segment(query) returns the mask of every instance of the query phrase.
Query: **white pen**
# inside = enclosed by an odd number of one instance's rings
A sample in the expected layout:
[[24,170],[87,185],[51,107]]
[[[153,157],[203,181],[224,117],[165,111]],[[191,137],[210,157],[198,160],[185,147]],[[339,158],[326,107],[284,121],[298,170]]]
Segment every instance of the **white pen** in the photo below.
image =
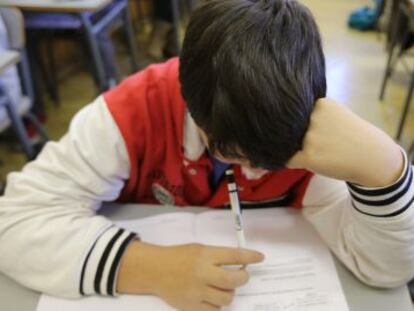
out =
[[226,171],[226,175],[229,195],[231,208],[235,221],[238,246],[238,247],[242,248],[246,248],[246,243],[243,229],[243,225],[241,215],[241,210],[237,186],[235,181],[234,174],[233,170],[229,169]]

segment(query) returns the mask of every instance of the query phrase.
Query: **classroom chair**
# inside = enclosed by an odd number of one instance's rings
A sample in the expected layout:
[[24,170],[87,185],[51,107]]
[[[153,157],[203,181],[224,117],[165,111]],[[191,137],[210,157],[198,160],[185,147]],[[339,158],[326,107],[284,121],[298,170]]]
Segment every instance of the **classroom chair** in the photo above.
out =
[[[55,57],[53,52],[53,42],[54,36],[60,35],[67,36],[69,32],[76,38],[80,38],[79,42],[82,50],[86,47],[88,57],[86,58],[92,66],[92,74],[97,86],[98,92],[102,92],[113,86],[119,79],[116,62],[113,53],[113,47],[108,34],[108,29],[121,24],[126,36],[128,44],[132,71],[138,70],[137,55],[134,36],[128,10],[128,0],[114,0],[105,8],[97,12],[61,13],[54,13],[24,12],[26,30],[36,37],[31,41],[36,45],[38,38],[44,38],[49,41],[46,45],[48,47],[47,52],[50,68],[48,72],[52,75],[47,83],[53,99],[58,99],[56,83]],[[37,47],[33,47],[34,52]]]
[[414,27],[414,5],[412,2],[405,0],[395,1],[399,4],[394,11],[392,18],[390,21],[390,28],[388,32],[389,37],[387,46],[388,54],[388,58],[380,92],[380,100],[383,100],[385,93],[387,84],[398,61],[404,65],[411,77],[403,109],[398,126],[397,132],[395,136],[396,140],[400,140],[410,106],[414,88],[414,71],[410,69],[405,60],[409,53],[407,52],[412,45],[413,41]]
[[[30,111],[33,101],[33,91],[25,47],[24,25],[22,16],[20,11],[16,9],[6,8],[0,8],[0,17],[4,22],[8,35],[8,39],[9,45],[7,50],[0,47],[0,51],[17,54],[19,60],[17,64],[23,92],[20,102],[14,102],[9,90],[0,79],[0,109],[4,109],[5,113],[0,114],[0,133],[9,127],[13,128],[18,139],[22,149],[28,160],[34,159],[40,150],[39,146],[41,146],[48,140],[48,136],[44,128],[34,115]],[[35,143],[30,139],[22,119],[25,119],[31,123],[35,129],[40,139],[40,143]]]

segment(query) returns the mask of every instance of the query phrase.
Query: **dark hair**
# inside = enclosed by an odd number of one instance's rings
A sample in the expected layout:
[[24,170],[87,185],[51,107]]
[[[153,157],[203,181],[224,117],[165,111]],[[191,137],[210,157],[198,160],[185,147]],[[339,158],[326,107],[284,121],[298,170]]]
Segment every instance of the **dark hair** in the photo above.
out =
[[189,111],[196,123],[208,136],[210,150],[228,158],[249,160],[252,166],[273,170],[284,166],[291,156],[301,148],[303,138],[309,124],[310,115],[317,99],[326,96],[325,62],[318,29],[311,13],[306,7],[294,0],[210,0],[194,12],[187,30],[180,59],[180,79],[183,96],[187,103]]

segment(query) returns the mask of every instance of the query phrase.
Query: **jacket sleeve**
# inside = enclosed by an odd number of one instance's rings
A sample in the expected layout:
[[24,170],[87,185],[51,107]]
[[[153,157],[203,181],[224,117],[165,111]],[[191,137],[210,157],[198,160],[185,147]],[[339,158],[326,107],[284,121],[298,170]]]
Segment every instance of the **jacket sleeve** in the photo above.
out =
[[0,198],[0,264],[0,271],[27,287],[49,294],[62,297],[76,297],[93,294],[114,295],[120,258],[130,241],[135,237],[134,233],[118,228],[107,219],[96,214],[103,201],[113,201],[118,197],[129,174],[130,164],[125,145],[121,135],[106,106],[103,97],[99,97],[96,101],[82,109],[72,121],[68,133],[58,142],[49,142],[36,160],[26,165],[22,171],[9,174],[5,195]]
[[414,209],[413,205],[414,193],[413,168],[408,162],[404,152],[405,162],[404,170],[401,176],[395,184],[381,188],[366,188],[321,176],[315,175],[309,185],[303,201],[303,214],[310,221],[334,254],[353,272],[355,276],[368,285],[387,288],[399,286],[408,282],[414,276]]

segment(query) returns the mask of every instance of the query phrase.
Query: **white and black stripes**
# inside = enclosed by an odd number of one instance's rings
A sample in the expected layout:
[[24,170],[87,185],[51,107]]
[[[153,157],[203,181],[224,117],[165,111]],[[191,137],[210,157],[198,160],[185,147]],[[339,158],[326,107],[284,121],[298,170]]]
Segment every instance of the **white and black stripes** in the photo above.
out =
[[114,259],[111,266],[108,278],[107,287],[107,293],[110,295],[114,295],[116,287],[115,281],[119,266],[120,261],[123,254],[130,241],[135,238],[136,238],[136,234],[130,233],[127,237],[120,245],[120,246],[115,253]]
[[413,168],[408,163],[405,153],[403,153],[405,163],[403,173],[396,183],[387,187],[379,188],[367,188],[348,183],[348,188],[352,198],[354,208],[360,212],[367,215],[379,217],[391,217],[402,213],[410,207],[414,200]]
[[136,234],[123,229],[112,226],[103,231],[90,250],[86,257],[82,268],[80,282],[80,293],[83,295],[97,294],[104,295],[115,295],[116,278],[121,257],[130,241],[136,237]]

